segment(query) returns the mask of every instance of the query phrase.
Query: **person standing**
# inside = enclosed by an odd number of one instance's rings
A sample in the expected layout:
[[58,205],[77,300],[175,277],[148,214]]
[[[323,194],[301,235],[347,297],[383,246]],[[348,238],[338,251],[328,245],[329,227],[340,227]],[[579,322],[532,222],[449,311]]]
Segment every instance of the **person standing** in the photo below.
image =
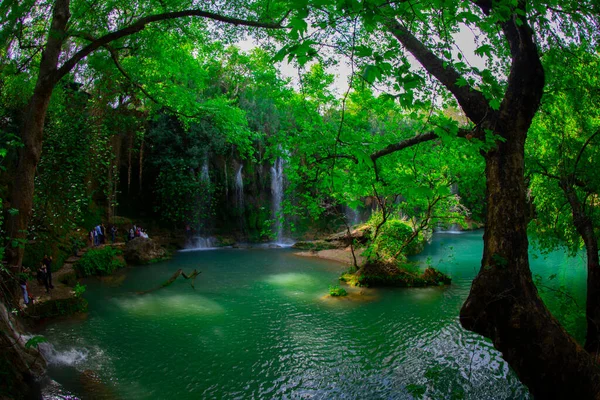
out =
[[38,270],[37,277],[38,283],[39,283],[45,287],[46,291],[46,293],[49,293],[50,288],[49,287],[47,276],[47,271],[46,266],[43,262]]
[[95,228],[95,239],[96,246],[99,246],[101,242],[102,234],[101,226],[99,225],[98,224]]
[[30,303],[30,299],[33,303],[33,298],[29,298],[28,277],[29,269],[25,268],[21,274],[19,276],[19,284],[22,289],[24,304],[27,305]]
[[101,224],[102,244],[106,244],[107,238],[106,232],[106,228],[103,223]]
[[42,260],[43,263],[46,267],[47,280],[49,288],[53,290],[54,287],[52,283],[52,260],[53,262],[52,256],[45,255],[43,261]]
[[112,225],[111,230],[112,243],[114,244],[116,239],[116,235],[117,229],[115,225]]

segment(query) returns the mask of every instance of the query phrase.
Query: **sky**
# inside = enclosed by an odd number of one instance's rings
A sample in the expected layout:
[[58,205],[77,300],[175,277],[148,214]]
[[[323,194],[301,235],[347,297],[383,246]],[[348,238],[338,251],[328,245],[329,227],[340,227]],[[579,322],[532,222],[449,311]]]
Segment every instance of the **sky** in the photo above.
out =
[[[485,66],[485,60],[481,57],[475,54],[475,50],[478,46],[475,41],[475,37],[472,31],[462,24],[459,34],[454,35],[456,44],[462,53],[465,60],[471,65],[483,69]],[[349,77],[352,71],[348,61],[341,61],[336,66],[327,68],[327,72],[335,76],[335,80],[333,86],[334,93],[340,98],[347,92],[349,84]],[[290,78],[294,87],[299,88],[298,67],[285,61],[279,63],[279,70],[284,78]],[[258,45],[252,38],[248,38],[235,44],[244,51],[248,51],[258,46]],[[411,58],[411,63],[415,69],[422,68],[414,58]],[[458,52],[458,48],[454,53],[455,59]]]

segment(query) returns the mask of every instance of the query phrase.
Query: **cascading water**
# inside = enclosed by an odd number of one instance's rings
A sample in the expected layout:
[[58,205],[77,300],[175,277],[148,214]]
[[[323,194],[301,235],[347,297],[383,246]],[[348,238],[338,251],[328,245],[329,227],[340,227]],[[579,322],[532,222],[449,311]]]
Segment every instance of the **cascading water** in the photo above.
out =
[[275,221],[275,226],[276,240],[279,244],[283,239],[283,225],[280,220],[281,206],[283,198],[284,182],[284,161],[282,158],[278,157],[271,168],[271,181],[272,203],[272,214]]
[[[196,201],[197,218],[195,227],[200,232],[205,233],[208,226],[210,226],[210,212],[212,201],[212,193],[210,187],[211,182],[210,178],[209,157],[208,152],[205,152],[202,166],[200,174],[200,179],[205,189]],[[195,247],[193,237],[188,244],[188,247]]]
[[208,155],[206,154],[204,159],[201,171],[201,181],[206,182],[210,182],[209,169],[209,164]]
[[345,206],[345,217],[348,225],[353,226],[357,225],[361,222],[360,213],[357,209],[354,209],[348,206]]
[[183,251],[208,250],[217,248],[218,240],[214,237],[193,236],[187,243],[186,248],[180,251]]
[[244,206],[244,189],[243,178],[242,173],[243,165],[240,165],[236,174],[235,180],[236,200],[236,205],[239,209],[243,210]]

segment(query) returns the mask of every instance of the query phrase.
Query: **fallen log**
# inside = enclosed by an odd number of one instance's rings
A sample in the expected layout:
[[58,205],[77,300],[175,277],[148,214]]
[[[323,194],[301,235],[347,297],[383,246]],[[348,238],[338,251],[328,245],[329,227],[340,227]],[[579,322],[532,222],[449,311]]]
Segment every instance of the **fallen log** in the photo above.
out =
[[185,274],[182,269],[178,269],[170,278],[159,286],[145,291],[140,291],[136,293],[141,295],[150,293],[169,286],[177,279],[180,275],[187,280],[191,279],[191,285],[195,290],[195,285],[194,287],[196,277],[201,273],[196,270],[194,270],[188,275]]

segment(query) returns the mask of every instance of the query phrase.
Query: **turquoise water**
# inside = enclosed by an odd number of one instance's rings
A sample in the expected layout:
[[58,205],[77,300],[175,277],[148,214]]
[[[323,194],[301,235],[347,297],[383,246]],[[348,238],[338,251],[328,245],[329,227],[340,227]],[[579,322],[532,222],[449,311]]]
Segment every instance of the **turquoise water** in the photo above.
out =
[[[55,322],[42,331],[54,348],[49,349],[50,375],[72,393],[83,398],[152,399],[297,399],[379,399],[432,398],[505,399],[528,398],[527,389],[522,386],[501,356],[487,341],[462,329],[458,321],[458,312],[469,291],[470,283],[479,268],[482,248],[481,231],[457,235],[439,234],[417,259],[431,264],[454,277],[452,286],[420,289],[362,289],[362,295],[347,299],[327,299],[328,288],[345,268],[339,264],[316,259],[295,256],[290,249],[231,249],[179,253],[169,262],[131,269],[109,282],[89,281],[86,294],[91,309],[86,319]],[[554,253],[547,259],[532,260],[534,271],[544,276],[556,273],[554,281],[569,285],[577,298],[582,299],[585,280],[581,259],[570,259],[560,253]],[[156,287],[169,278],[178,268],[202,271],[193,289],[188,281],[179,280],[169,287],[144,295],[134,293]],[[84,378],[90,369],[102,383]]]

